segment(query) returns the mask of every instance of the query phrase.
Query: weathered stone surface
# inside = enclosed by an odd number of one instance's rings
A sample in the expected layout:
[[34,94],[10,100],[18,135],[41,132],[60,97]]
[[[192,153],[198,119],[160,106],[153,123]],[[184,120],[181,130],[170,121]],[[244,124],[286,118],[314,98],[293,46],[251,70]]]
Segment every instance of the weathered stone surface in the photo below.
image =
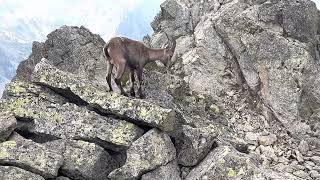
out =
[[117,164],[111,156],[101,147],[95,144],[82,141],[66,141],[66,147],[63,155],[64,157],[64,163],[61,169],[61,173],[68,177],[73,179],[88,180],[103,180],[107,179],[109,173],[113,170],[117,168]]
[[17,122],[13,115],[11,113],[7,112],[1,112],[1,108],[0,110],[0,142],[2,142],[6,140],[15,128],[17,124]]
[[[189,126],[184,125],[183,127],[181,139],[176,140],[177,153],[177,157],[178,163],[184,166],[194,166],[196,165],[208,154],[211,149],[217,135],[216,132],[217,132],[215,127],[213,126],[206,127],[200,128],[193,128]],[[180,141],[182,142],[177,142]]]
[[[40,88],[38,86],[21,82],[12,82],[6,92],[12,97],[7,100],[5,107],[7,110],[13,112],[15,117],[22,119],[19,123],[20,128],[39,135],[43,134],[52,136],[57,138],[70,139],[80,139],[97,143],[106,148],[110,148],[116,150],[125,149],[129,147],[132,142],[142,135],[144,131],[137,126],[131,123],[125,121],[112,118],[104,117],[77,105],[69,103],[60,104],[56,103],[49,98],[45,99],[45,97],[50,97],[44,93],[39,97],[34,92],[29,94],[27,93],[22,94],[19,92],[25,92]],[[13,91],[14,89],[20,91]]]
[[173,161],[163,166],[158,167],[158,168],[147,173],[142,176],[141,180],[181,180],[180,175],[180,170],[179,168],[176,160]]
[[209,155],[198,165],[192,170],[186,178],[186,180],[203,179],[218,179],[222,180],[227,179],[249,179],[254,173],[258,171],[257,164],[251,160],[249,156],[245,154],[242,154],[227,146],[220,146],[209,153]]
[[167,134],[156,129],[152,129],[145,134],[133,143],[127,151],[127,159],[125,164],[121,167],[117,169],[110,173],[109,177],[112,179],[136,179],[144,173],[152,170],[158,167],[166,164],[171,161],[175,159],[176,155],[176,151],[174,146],[170,138]]
[[42,176],[35,174],[32,173],[22,169],[16,167],[10,166],[0,166],[0,179],[3,180],[45,180]]
[[56,152],[51,150],[40,144],[34,142],[30,140],[23,139],[18,141],[6,141],[0,144],[0,164],[5,165],[13,165],[40,175],[46,178],[53,178],[57,176],[59,168],[63,165],[63,158],[62,154]]
[[84,79],[78,77],[69,73],[64,72],[57,69],[51,65],[50,66],[45,59],[39,63],[38,63],[33,74],[33,81],[45,85],[57,90],[62,90],[67,91],[75,96],[80,97],[82,100],[104,112],[114,114],[123,117],[130,118],[131,120],[146,124],[150,126],[159,128],[164,131],[173,131],[179,123],[177,119],[175,118],[176,114],[173,109],[166,109],[151,103],[141,100],[128,98],[120,95],[116,93],[107,92],[105,87],[96,85]]

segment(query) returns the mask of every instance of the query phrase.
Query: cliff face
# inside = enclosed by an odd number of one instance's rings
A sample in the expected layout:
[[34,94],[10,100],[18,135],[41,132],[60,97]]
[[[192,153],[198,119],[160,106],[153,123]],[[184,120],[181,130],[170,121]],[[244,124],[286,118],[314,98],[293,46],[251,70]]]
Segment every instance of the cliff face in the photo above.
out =
[[0,179],[141,179],[145,180],[248,179],[320,179],[320,92],[318,38],[319,14],[314,3],[309,0],[292,1],[288,0],[261,1],[239,0],[207,0],[192,2],[185,0],[167,0],[161,6],[161,10],[151,25],[155,32],[151,37],[146,37],[145,42],[148,46],[159,47],[168,41],[165,32],[176,40],[177,46],[170,67],[166,69],[150,63],[144,72],[146,99],[129,98],[107,92],[105,79],[106,65],[102,52],[104,41],[83,27],[71,27],[65,26],[49,34],[45,43],[34,43],[32,53],[28,59],[20,64],[16,78],[7,86],[0,104]]

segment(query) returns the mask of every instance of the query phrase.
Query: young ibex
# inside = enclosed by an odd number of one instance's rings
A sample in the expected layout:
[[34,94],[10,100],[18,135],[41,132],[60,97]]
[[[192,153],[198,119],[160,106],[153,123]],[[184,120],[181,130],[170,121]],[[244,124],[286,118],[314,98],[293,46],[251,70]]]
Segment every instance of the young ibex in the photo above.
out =
[[106,78],[110,91],[114,91],[111,84],[111,75],[114,64],[117,68],[117,70],[114,79],[122,95],[128,96],[124,90],[121,84],[121,79],[127,67],[130,71],[130,92],[131,96],[135,96],[134,84],[135,78],[134,74],[135,72],[138,80],[138,94],[140,98],[144,98],[144,94],[142,92],[142,75],[144,66],[148,63],[157,60],[161,62],[166,66],[168,65],[169,61],[173,55],[175,47],[175,40],[170,39],[171,42],[158,49],[146,47],[143,43],[136,41],[123,37],[114,37],[109,40],[106,44],[103,49],[105,55],[107,59],[108,68],[107,69],[107,76]]

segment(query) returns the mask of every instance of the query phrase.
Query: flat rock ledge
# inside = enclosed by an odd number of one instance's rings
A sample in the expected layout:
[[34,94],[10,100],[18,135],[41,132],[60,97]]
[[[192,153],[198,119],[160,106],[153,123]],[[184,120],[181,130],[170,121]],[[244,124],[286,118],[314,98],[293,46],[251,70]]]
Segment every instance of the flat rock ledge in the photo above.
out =
[[36,66],[32,76],[33,82],[41,84],[65,95],[74,98],[74,100],[80,103],[86,103],[93,107],[98,109],[104,113],[109,113],[132,120],[136,123],[158,128],[166,132],[173,132],[179,125],[175,111],[171,109],[163,108],[155,104],[138,99],[134,99],[126,97],[114,92],[107,92],[107,88],[70,73],[62,71],[51,65],[46,59],[42,59]]
[[116,180],[131,179],[138,179],[142,174],[152,170],[160,166],[165,165],[170,162],[174,160],[176,156],[176,151],[174,146],[169,136],[165,133],[161,131],[156,129],[152,129],[145,134],[133,143],[127,151],[127,159],[124,165],[120,168],[116,169],[109,174],[109,178]]

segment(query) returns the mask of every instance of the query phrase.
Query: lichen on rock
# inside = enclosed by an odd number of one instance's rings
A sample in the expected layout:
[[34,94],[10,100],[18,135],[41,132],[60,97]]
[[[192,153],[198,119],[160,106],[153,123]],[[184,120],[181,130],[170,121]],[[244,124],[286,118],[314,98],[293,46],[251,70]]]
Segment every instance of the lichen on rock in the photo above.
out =
[[161,106],[141,100],[128,98],[112,92],[108,92],[106,87],[93,83],[69,73],[59,70],[48,63],[48,60],[44,59],[39,63],[38,63],[33,74],[33,81],[52,88],[57,91],[61,90],[68,91],[74,96],[79,98],[90,105],[105,113],[114,114],[121,117],[131,118],[129,119],[138,123],[146,124],[152,127],[156,127],[164,131],[173,132],[180,122],[176,117],[175,110],[163,108]]

